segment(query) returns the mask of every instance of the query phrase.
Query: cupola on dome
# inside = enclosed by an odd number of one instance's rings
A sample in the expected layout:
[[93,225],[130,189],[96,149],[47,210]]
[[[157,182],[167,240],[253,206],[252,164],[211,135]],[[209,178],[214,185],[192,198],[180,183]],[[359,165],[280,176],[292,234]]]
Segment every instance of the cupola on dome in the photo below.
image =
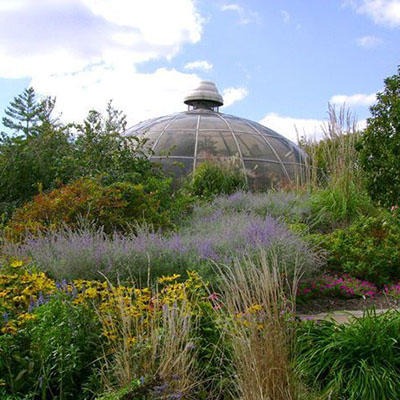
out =
[[232,164],[233,159],[244,171],[251,189],[258,190],[285,185],[303,180],[305,173],[305,155],[299,147],[278,133],[256,122],[219,112],[219,107],[223,105],[223,99],[213,82],[202,81],[198,87],[185,97],[184,103],[188,105],[187,111],[148,120],[140,123],[128,129],[125,134],[145,137],[152,150],[151,159],[159,162],[168,170],[178,177],[190,174],[204,161],[228,162]]

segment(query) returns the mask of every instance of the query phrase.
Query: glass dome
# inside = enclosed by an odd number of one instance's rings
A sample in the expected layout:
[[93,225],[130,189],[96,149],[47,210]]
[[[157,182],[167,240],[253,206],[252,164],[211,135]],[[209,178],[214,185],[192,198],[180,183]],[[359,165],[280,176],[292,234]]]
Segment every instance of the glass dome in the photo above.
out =
[[278,187],[303,180],[305,175],[305,155],[299,147],[278,133],[256,122],[219,112],[219,106],[223,105],[223,100],[214,83],[203,81],[200,86],[184,99],[184,103],[188,105],[188,111],[161,117],[142,122],[128,129],[124,134],[143,136],[148,139],[147,145],[153,149],[151,159],[159,162],[177,177],[190,174],[195,171],[196,167],[204,161],[233,162],[237,163],[245,172],[250,188],[256,190]]

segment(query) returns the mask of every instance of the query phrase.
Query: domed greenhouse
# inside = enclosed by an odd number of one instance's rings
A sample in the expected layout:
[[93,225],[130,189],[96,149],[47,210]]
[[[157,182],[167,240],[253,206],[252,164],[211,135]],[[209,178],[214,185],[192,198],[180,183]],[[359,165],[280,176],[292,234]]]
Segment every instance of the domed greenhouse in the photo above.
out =
[[219,112],[219,107],[223,105],[223,99],[213,82],[203,81],[198,88],[184,98],[184,102],[188,107],[187,111],[148,120],[140,123],[128,129],[125,134],[142,136],[148,139],[147,144],[152,150],[151,159],[161,163],[167,171],[171,171],[177,178],[193,173],[200,164],[205,161],[213,161],[233,164],[243,169],[250,188],[256,190],[278,187],[303,181],[306,171],[306,157],[303,151],[295,144],[278,133],[254,121]]

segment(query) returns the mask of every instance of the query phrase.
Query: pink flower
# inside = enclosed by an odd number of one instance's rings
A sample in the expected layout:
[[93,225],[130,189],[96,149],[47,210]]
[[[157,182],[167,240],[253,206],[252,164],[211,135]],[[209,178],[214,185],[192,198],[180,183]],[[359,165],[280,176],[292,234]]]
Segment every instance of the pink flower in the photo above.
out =
[[220,295],[217,293],[214,292],[212,293],[208,296],[208,300],[215,301],[217,301],[218,300]]

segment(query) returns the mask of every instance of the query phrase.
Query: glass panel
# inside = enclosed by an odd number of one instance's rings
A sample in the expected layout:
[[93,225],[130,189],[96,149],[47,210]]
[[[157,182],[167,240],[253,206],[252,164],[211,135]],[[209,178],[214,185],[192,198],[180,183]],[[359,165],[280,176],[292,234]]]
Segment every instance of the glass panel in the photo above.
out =
[[154,150],[156,155],[187,156],[194,157],[195,141],[195,131],[172,131],[166,130],[161,136]]
[[261,190],[269,188],[276,188],[288,182],[288,180],[280,164],[264,162],[245,161],[246,170],[248,177],[249,185],[252,190]]
[[209,115],[201,115],[200,120],[199,130],[206,129],[220,129],[229,130],[229,129],[226,123],[219,117],[218,118],[218,114],[213,114]]
[[244,120],[237,118],[230,118],[228,119],[227,119],[229,124],[234,132],[247,132],[251,134],[257,133],[246,123],[246,120]]
[[238,149],[231,133],[227,131],[223,132],[206,132],[202,131],[204,132],[199,132],[198,139],[197,157],[202,158],[206,158],[210,156],[219,157],[227,157],[236,155],[238,153]]
[[268,138],[269,142],[275,150],[282,161],[287,161],[289,162],[293,160],[293,158],[287,158],[289,157],[293,154],[291,151],[291,147],[289,147],[285,141],[270,137],[271,138]]
[[235,136],[238,140],[241,151],[244,158],[259,158],[274,161],[278,161],[274,153],[269,145],[265,142],[264,138],[259,135],[254,135],[241,133],[237,133]]
[[196,129],[197,127],[198,115],[192,114],[186,114],[177,118],[168,126],[168,130],[180,130],[184,129],[185,130]]
[[305,167],[304,165],[296,164],[285,164],[285,167],[291,179],[296,183],[305,183],[306,171]]
[[251,121],[251,125],[260,132],[260,133],[269,137],[280,138],[282,138],[282,136],[278,133],[270,129],[269,128],[255,122]]
[[193,158],[188,159],[178,158],[180,157],[158,159],[157,157],[151,159],[155,164],[159,164],[165,173],[169,176],[176,177],[178,181],[182,179],[192,172],[193,168]]
[[147,133],[145,136],[141,136],[141,138],[145,138],[146,140],[146,147],[150,147],[150,149],[159,137],[162,134],[159,132],[150,132],[151,133]]

